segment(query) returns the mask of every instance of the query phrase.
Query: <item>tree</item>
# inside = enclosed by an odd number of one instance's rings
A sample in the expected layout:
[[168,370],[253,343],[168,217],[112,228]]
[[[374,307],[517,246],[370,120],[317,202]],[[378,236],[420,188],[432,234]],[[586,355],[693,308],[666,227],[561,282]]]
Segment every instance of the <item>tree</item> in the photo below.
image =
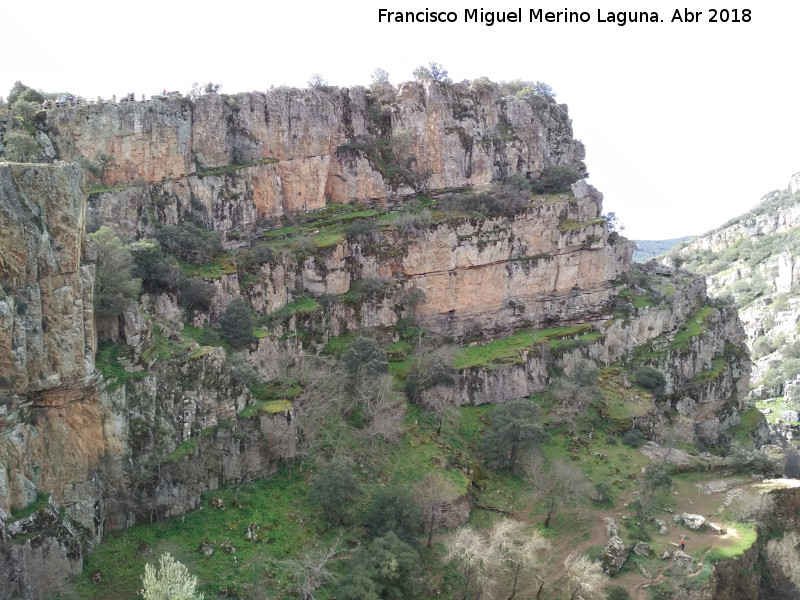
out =
[[255,326],[256,322],[249,305],[243,298],[237,297],[230,301],[223,312],[220,318],[220,326],[222,334],[227,341],[235,348],[240,348],[246,345],[254,339],[253,330]]
[[561,164],[545,168],[537,181],[532,182],[531,187],[532,191],[537,194],[555,194],[569,191],[572,184],[583,178],[584,173],[577,165],[567,164]]
[[384,535],[374,539],[367,545],[361,548],[351,560],[348,570],[336,592],[336,598],[342,600],[362,600],[366,598],[376,598],[390,600],[403,600],[407,598],[419,597],[417,591],[417,574],[420,570],[419,555],[416,550],[402,540],[393,532],[389,531]]
[[[513,577],[512,589],[509,600],[515,597],[519,574],[524,570],[538,571],[546,560],[542,556],[550,547],[550,542],[535,530],[527,531],[521,522],[508,519],[502,519],[494,524],[489,533],[489,545],[496,557],[498,564],[505,566],[509,569]],[[545,583],[539,573],[535,573],[540,585],[539,592]]]
[[27,88],[19,97],[19,99],[22,100],[39,105],[43,103],[45,99],[44,95],[40,92],[31,88]]
[[348,508],[356,497],[362,493],[360,485],[353,473],[350,465],[340,460],[335,460],[322,467],[313,480],[309,493],[311,501],[319,506],[328,524],[336,524],[345,525],[349,520]]
[[14,84],[9,92],[7,99],[8,104],[10,105],[14,104],[17,100],[29,87],[24,84],[18,80]]
[[414,487],[414,495],[422,513],[423,525],[423,531],[426,535],[426,547],[431,548],[433,534],[446,525],[449,506],[457,499],[458,495],[453,483],[438,472],[429,472],[422,481]]
[[367,338],[357,338],[350,345],[343,355],[342,360],[350,376],[353,381],[358,381],[364,378],[373,377],[379,374],[388,372],[388,363],[385,352],[379,343],[375,340]]
[[93,244],[97,253],[95,273],[94,305],[95,313],[100,319],[113,320],[117,318],[127,306],[135,302],[138,296],[142,281],[133,277],[133,259],[130,251],[120,239],[115,232],[108,227],[104,226],[97,231],[87,236]]
[[562,461],[555,461],[547,471],[543,469],[541,460],[533,460],[527,466],[528,475],[533,483],[539,497],[545,505],[546,514],[543,526],[547,529],[554,514],[561,506],[578,504],[581,500],[590,496],[592,492],[592,488],[581,471],[572,465]]
[[314,600],[314,592],[326,583],[334,578],[334,574],[328,569],[328,563],[338,555],[341,550],[341,537],[338,537],[327,550],[320,550],[315,543],[314,548],[305,553],[301,560],[287,560],[283,562],[289,570],[293,574],[300,600]]
[[328,83],[319,73],[315,73],[309,78],[308,83],[309,87],[316,89],[323,89],[327,87]]
[[418,543],[416,537],[422,527],[422,518],[420,507],[415,503],[413,495],[409,489],[399,486],[394,486],[380,489],[372,500],[366,516],[367,527],[371,537],[376,538],[384,535],[389,532],[395,533],[399,539],[413,546]]
[[599,600],[605,597],[604,589],[610,579],[602,571],[601,563],[592,561],[586,556],[571,552],[564,562],[569,583],[570,599],[581,598],[585,600]]
[[441,83],[452,83],[452,80],[448,76],[448,72],[441,64],[431,61],[428,66],[422,65],[413,70],[413,77],[418,81],[431,80]]
[[184,307],[191,310],[208,310],[216,290],[215,284],[195,278],[180,278],[178,283],[179,295],[179,303]]
[[376,68],[371,75],[371,79],[373,84],[389,83],[389,73],[381,68]]
[[599,370],[593,361],[580,358],[573,366],[568,376],[561,378],[554,387],[553,394],[559,403],[555,413],[559,422],[567,424],[572,429],[580,417],[584,416],[586,410],[592,403],[603,400],[603,395],[596,383],[599,376]]
[[486,575],[495,568],[497,561],[497,556],[483,537],[472,529],[466,527],[458,530],[455,535],[446,542],[447,553],[445,557],[446,562],[454,562],[459,565],[464,582],[463,600],[467,600],[471,583],[476,580],[481,590],[486,583]]
[[145,600],[203,600],[203,594],[196,591],[198,581],[196,577],[190,574],[187,568],[181,563],[177,561],[167,552],[160,557],[158,570],[151,564],[145,565],[145,572],[142,578],[143,588],[140,592]]
[[771,564],[778,568],[783,575],[794,587],[796,591],[800,591],[800,553],[797,548],[800,544],[800,536],[795,532],[785,532],[782,538],[778,539],[768,540],[766,548],[768,557]]
[[657,396],[663,395],[666,385],[666,379],[663,373],[657,369],[649,366],[643,366],[636,369],[633,375],[634,381],[639,385],[650,391]]
[[41,149],[35,139],[26,130],[15,129],[8,132],[5,137],[5,156],[7,160],[14,162],[34,162],[41,158]]
[[[607,228],[609,233],[613,233],[623,231],[625,228],[621,223],[615,212],[610,212],[601,216],[601,218],[606,221]],[[679,265],[673,265],[676,266],[681,266]]]
[[518,458],[521,453],[534,447],[543,441],[545,437],[544,431],[538,421],[540,413],[539,407],[531,401],[518,399],[497,406],[492,413],[492,426],[486,433],[481,443],[481,453],[487,465],[495,469],[512,470],[516,467]]
[[143,288],[148,292],[156,293],[175,290],[181,277],[181,272],[174,258],[164,253],[159,243],[155,240],[143,238],[130,244],[129,249],[132,255],[134,263],[133,274],[142,280]]

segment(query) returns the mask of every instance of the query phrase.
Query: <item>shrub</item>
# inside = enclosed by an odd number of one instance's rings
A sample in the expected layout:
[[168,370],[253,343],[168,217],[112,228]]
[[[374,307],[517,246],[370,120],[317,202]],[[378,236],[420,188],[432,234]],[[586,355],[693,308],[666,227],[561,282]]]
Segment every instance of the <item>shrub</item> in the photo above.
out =
[[261,243],[249,249],[243,249],[238,252],[236,256],[237,264],[244,268],[248,268],[266,263],[272,263],[275,259],[275,253],[269,245]]
[[194,264],[202,264],[222,254],[223,250],[220,232],[211,231],[200,225],[190,222],[185,222],[178,226],[164,226],[156,232],[156,237],[161,244],[171,252],[183,259]]
[[416,537],[422,530],[422,518],[420,510],[411,491],[407,488],[399,486],[381,488],[373,498],[367,512],[366,521],[371,537],[378,538],[392,531],[401,540],[413,546],[419,544]]
[[753,446],[746,446],[742,444],[734,444],[731,446],[730,459],[730,467],[737,473],[757,473],[767,475],[771,475],[780,470],[774,459],[761,452]]
[[249,305],[243,298],[234,298],[226,307],[220,318],[220,326],[223,337],[235,348],[239,348],[244,346],[254,339],[253,332],[256,322]]
[[97,251],[97,258],[95,274],[94,306],[96,315],[102,319],[116,319],[127,306],[135,302],[138,296],[141,285],[141,280],[134,278],[132,273],[134,264],[131,252],[114,232],[109,227],[101,227],[98,231],[87,236],[94,245]]
[[650,463],[645,469],[643,476],[644,483],[651,489],[664,488],[669,488],[672,484],[672,479],[666,465],[662,464]]
[[191,575],[186,567],[181,563],[177,561],[167,552],[160,557],[158,569],[148,563],[145,567],[145,572],[142,578],[143,587],[141,593],[144,600],[203,600],[203,594],[196,591],[198,581],[196,577]]
[[368,235],[378,229],[378,224],[376,221],[368,219],[361,219],[345,225],[344,229],[345,235],[349,238],[355,238]]
[[179,301],[180,305],[187,309],[204,311],[209,309],[211,301],[216,291],[216,287],[211,283],[195,278],[182,278],[179,283]]
[[570,164],[563,164],[545,168],[542,172],[538,180],[531,183],[532,192],[539,194],[549,194],[566,192],[570,191],[571,185],[583,177],[583,172],[577,166]]
[[259,383],[260,379],[253,366],[249,363],[239,354],[233,353],[229,360],[231,381],[235,384],[241,385],[245,387],[251,387]]
[[440,208],[446,212],[458,212],[491,216],[496,215],[512,216],[530,204],[530,193],[514,185],[494,185],[484,190],[464,192],[447,196],[440,202]]
[[376,375],[388,372],[388,363],[385,352],[379,343],[374,340],[366,338],[357,338],[348,348],[342,356],[342,360],[346,368],[352,379],[357,379]]
[[41,158],[41,150],[35,139],[27,132],[23,130],[10,130],[5,137],[5,143],[6,147],[5,154],[6,159],[13,162],[35,162]]
[[396,216],[393,222],[393,226],[397,229],[405,233],[415,233],[423,230],[432,222],[432,213],[428,210],[424,210],[418,213],[403,212]]
[[632,448],[638,448],[642,446],[645,442],[645,438],[641,431],[637,429],[632,429],[627,431],[623,434],[622,439],[623,443]]
[[32,88],[28,88],[19,96],[19,100],[21,100],[40,105],[44,102],[45,98],[42,93]]
[[664,393],[666,384],[666,378],[660,371],[652,367],[647,366],[643,366],[636,369],[633,375],[635,382],[639,385],[659,396]]
[[486,464],[493,469],[513,470],[520,454],[524,451],[534,447],[543,441],[545,434],[538,421],[540,412],[539,407],[528,400],[520,399],[498,405],[493,411],[491,428],[487,431],[481,443],[480,450]]
[[175,290],[181,277],[181,273],[174,258],[165,254],[156,240],[142,239],[133,243],[129,246],[134,262],[133,274],[142,280],[143,286],[146,291],[155,293]]
[[313,480],[309,492],[309,499],[320,508],[324,517],[329,524],[347,525],[350,521],[348,509],[354,499],[362,493],[360,485],[353,473],[351,466],[341,461],[333,461],[320,468]]
[[615,586],[606,589],[606,600],[630,600],[631,598],[630,593],[626,589],[619,586]]

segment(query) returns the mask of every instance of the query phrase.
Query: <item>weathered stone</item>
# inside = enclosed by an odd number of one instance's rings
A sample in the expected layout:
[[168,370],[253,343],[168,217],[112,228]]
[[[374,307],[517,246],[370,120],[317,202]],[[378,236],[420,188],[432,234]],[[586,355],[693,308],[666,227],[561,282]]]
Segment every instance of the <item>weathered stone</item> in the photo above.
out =
[[669,552],[670,551],[664,550],[660,556],[660,559],[663,560],[668,560],[671,556]]
[[605,573],[612,576],[618,573],[627,559],[628,553],[628,549],[621,538],[617,536],[613,536],[605,547],[603,553],[603,557],[602,566]]
[[690,566],[694,564],[693,558],[687,554],[680,550],[675,550],[672,555],[672,559],[677,565],[685,567],[686,566]]
[[198,552],[202,555],[208,557],[213,556],[215,552],[213,542],[205,540],[198,546]]
[[634,553],[640,556],[649,557],[647,558],[654,557],[655,553],[651,546],[645,542],[639,540],[632,549]]
[[680,522],[685,526],[691,530],[695,531],[699,531],[704,527],[706,520],[703,516],[695,514],[683,513],[678,516]]
[[706,525],[710,532],[719,535],[727,535],[727,528],[721,525],[708,522]]
[[614,537],[618,535],[618,527],[616,521],[613,517],[607,517],[603,519],[606,526],[606,534],[610,537]]

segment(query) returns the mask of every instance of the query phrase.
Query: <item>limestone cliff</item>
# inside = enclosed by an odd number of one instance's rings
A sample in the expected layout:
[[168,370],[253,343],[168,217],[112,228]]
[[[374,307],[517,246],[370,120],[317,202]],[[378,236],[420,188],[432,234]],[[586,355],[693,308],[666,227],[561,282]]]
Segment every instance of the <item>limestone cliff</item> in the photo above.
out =
[[717,296],[734,295],[747,336],[747,343],[755,359],[753,377],[754,390],[752,398],[765,413],[778,436],[793,437],[793,423],[797,423],[796,378],[800,371],[797,361],[797,319],[800,312],[796,291],[800,273],[798,257],[800,229],[800,197],[796,174],[786,189],[768,194],[752,210],[717,229],[676,248],[666,256],[665,261],[683,261],[688,268],[707,275],[710,293]]
[[[567,370],[581,356],[606,364],[621,360],[662,369],[668,379],[662,398],[647,397],[641,425],[655,430],[664,414],[675,410],[691,418],[699,434],[713,442],[738,420],[750,362],[741,349],[742,332],[729,305],[708,301],[703,280],[677,269],[631,269],[632,244],[610,231],[602,213],[602,195],[582,179],[554,194],[532,193],[530,185],[552,167],[569,164],[578,176],[584,171],[582,144],[573,139],[566,107],[543,97],[534,102],[501,97],[496,87],[429,82],[353,89],[271,90],[266,93],[176,98],[48,110],[36,119],[61,160],[94,163],[88,198],[81,170],[73,164],[0,166],[0,273],[2,277],[0,348],[0,510],[21,509],[46,491],[50,500],[26,526],[25,549],[9,555],[3,568],[16,574],[11,594],[32,599],[33,565],[46,550],[74,572],[85,552],[109,530],[195,509],[201,493],[231,482],[266,476],[298,454],[297,413],[289,401],[265,401],[234,374],[234,355],[245,360],[265,383],[283,383],[287,365],[301,364],[306,355],[324,352],[341,336],[367,331],[400,347],[412,321],[458,348],[457,384],[421,390],[422,402],[436,394],[455,404],[498,402],[538,392],[552,380],[553,367]],[[111,226],[126,242],[156,235],[164,226],[195,222],[223,235],[225,249],[206,264],[181,263],[182,277],[211,289],[207,304],[186,306],[176,286],[147,292],[122,312],[113,339],[97,344],[92,304],[95,257],[84,234],[88,223]],[[259,318],[251,343],[229,353],[218,345],[220,316],[233,298],[244,298]],[[497,191],[488,184],[516,180],[511,202],[494,209],[453,207],[452,187]],[[473,356],[492,343],[504,347],[503,360],[482,362]]]

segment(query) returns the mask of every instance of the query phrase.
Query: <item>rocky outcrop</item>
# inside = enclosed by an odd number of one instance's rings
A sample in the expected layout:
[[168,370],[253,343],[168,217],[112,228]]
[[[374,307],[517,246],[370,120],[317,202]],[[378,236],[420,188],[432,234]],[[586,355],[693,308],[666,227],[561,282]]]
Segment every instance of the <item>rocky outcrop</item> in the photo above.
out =
[[627,559],[629,550],[622,539],[615,535],[608,542],[603,551],[603,555],[602,568],[605,573],[612,576],[618,574]]
[[[299,90],[286,88],[230,96],[211,94],[194,99],[157,96],[148,101],[47,110],[44,126],[61,160],[96,160],[104,156],[103,185],[134,187],[104,193],[91,203],[98,216],[128,239],[151,233],[155,220],[172,224],[185,212],[197,208],[210,228],[222,231],[252,231],[258,217],[271,217],[323,207],[328,202],[361,201],[410,194],[419,186],[432,190],[482,184],[507,178],[516,173],[537,175],[548,166],[565,163],[582,164],[584,147],[573,138],[566,106],[547,101],[533,104],[512,97],[502,98],[497,88],[471,89],[467,83],[448,85],[432,82],[403,84],[397,89],[387,86]],[[377,156],[380,144],[392,144],[391,169],[386,164],[387,155]]]

